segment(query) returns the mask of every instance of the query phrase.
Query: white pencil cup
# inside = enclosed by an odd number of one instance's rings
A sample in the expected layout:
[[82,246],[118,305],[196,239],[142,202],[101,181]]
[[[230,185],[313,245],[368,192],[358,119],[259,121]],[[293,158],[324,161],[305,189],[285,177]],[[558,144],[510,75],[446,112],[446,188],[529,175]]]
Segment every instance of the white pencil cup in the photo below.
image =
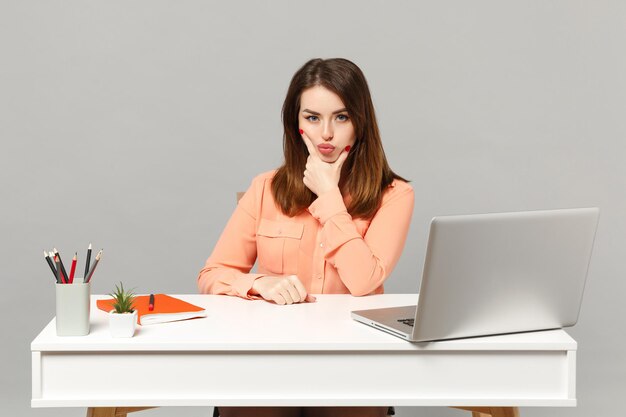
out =
[[90,283],[84,283],[79,279],[75,279],[73,284],[56,284],[56,328],[57,336],[81,336],[89,334],[90,326]]

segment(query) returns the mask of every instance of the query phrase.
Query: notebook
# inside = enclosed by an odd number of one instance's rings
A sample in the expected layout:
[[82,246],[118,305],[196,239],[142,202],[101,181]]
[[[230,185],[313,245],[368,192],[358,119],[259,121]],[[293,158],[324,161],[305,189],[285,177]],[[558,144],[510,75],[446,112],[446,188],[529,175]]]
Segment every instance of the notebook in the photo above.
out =
[[[138,320],[139,324],[144,325],[168,322],[184,320],[195,318],[206,317],[206,312],[203,308],[174,297],[164,294],[154,294],[154,307],[153,311],[149,311],[149,295],[136,296],[134,303],[134,307],[138,313]],[[114,299],[101,299],[97,301],[97,307],[101,310],[107,312],[113,310]]]
[[420,342],[561,328],[573,325],[577,322],[599,217],[599,208],[568,209],[437,217],[432,219],[417,305],[356,311],[351,312],[352,319],[413,342]]

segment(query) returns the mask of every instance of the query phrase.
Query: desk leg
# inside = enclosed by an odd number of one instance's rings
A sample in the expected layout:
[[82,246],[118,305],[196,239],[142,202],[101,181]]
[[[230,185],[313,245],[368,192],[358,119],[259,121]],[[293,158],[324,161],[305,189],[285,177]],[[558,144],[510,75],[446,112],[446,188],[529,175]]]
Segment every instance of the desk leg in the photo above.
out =
[[87,411],[87,417],[127,417],[127,413],[151,409],[157,407],[89,407]]
[[492,417],[520,417],[519,410],[517,407],[491,407],[491,413]]
[[452,407],[455,408],[472,412],[472,417],[520,417],[519,411],[518,407]]

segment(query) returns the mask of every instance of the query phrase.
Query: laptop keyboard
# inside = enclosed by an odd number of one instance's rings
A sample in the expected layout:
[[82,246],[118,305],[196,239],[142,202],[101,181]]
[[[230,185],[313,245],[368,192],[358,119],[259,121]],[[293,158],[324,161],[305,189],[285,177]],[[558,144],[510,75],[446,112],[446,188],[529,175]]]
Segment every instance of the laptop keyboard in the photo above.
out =
[[414,318],[408,318],[404,319],[398,319],[397,321],[412,327],[414,326]]

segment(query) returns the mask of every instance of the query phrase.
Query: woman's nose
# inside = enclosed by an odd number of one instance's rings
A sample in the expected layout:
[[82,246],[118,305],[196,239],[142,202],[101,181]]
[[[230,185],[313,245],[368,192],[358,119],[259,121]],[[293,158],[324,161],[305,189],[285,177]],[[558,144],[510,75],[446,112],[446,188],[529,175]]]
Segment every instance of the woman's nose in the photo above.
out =
[[328,141],[332,139],[333,137],[333,128],[332,123],[328,122],[325,122],[323,126],[322,136],[323,140]]

